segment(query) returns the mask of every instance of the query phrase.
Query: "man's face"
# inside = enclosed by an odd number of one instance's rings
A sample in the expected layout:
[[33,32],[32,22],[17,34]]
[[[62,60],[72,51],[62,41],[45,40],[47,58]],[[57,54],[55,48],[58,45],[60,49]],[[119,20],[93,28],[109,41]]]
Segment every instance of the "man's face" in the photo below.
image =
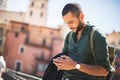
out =
[[80,20],[78,16],[78,18],[74,16],[74,14],[70,12],[67,13],[67,14],[63,16],[63,19],[64,21],[73,32],[76,32],[77,30],[77,28],[80,24]]

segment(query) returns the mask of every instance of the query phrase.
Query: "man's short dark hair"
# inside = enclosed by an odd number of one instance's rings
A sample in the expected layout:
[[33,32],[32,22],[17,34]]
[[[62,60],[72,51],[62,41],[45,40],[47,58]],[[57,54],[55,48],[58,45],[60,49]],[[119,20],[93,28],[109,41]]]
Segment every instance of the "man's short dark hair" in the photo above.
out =
[[82,13],[83,12],[81,7],[80,4],[76,3],[70,3],[66,4],[62,11],[62,16],[66,15],[68,12],[72,12],[74,15],[74,16],[78,17],[80,13]]

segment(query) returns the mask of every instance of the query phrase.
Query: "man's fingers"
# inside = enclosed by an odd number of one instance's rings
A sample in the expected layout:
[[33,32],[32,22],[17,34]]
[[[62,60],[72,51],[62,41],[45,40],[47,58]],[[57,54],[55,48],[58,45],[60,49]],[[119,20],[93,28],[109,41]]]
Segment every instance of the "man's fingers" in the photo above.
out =
[[64,58],[59,57],[54,59],[53,58],[53,62],[60,62],[65,59],[62,59]]
[[68,56],[64,55],[63,55],[60,57],[64,59],[69,58]]
[[64,64],[60,63],[53,62],[57,67],[58,72],[60,70],[62,70],[63,66],[63,65]]

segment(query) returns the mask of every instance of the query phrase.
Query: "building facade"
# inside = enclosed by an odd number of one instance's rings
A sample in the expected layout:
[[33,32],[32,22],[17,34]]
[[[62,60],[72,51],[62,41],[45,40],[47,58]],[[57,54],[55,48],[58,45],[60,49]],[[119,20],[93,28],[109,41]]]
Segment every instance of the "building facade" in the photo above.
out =
[[46,68],[51,58],[57,54],[61,52],[63,45],[63,40],[60,34],[60,29],[55,29],[49,28],[42,26],[41,27],[35,26],[30,25],[26,23],[17,22],[15,21],[11,21],[9,25],[8,24],[8,29],[6,34],[6,38],[4,50],[4,55],[7,65],[8,68],[18,71],[23,72],[29,74],[40,76],[42,76],[43,75]]

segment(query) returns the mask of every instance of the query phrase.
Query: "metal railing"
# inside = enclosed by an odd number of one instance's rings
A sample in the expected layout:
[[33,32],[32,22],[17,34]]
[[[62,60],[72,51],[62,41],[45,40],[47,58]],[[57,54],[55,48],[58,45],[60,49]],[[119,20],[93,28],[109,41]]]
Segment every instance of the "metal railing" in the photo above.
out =
[[[27,74],[20,72],[12,70],[8,68],[7,67],[5,74],[3,76],[4,80],[41,80],[43,79],[41,78]],[[10,79],[10,78],[11,78],[12,79]]]

